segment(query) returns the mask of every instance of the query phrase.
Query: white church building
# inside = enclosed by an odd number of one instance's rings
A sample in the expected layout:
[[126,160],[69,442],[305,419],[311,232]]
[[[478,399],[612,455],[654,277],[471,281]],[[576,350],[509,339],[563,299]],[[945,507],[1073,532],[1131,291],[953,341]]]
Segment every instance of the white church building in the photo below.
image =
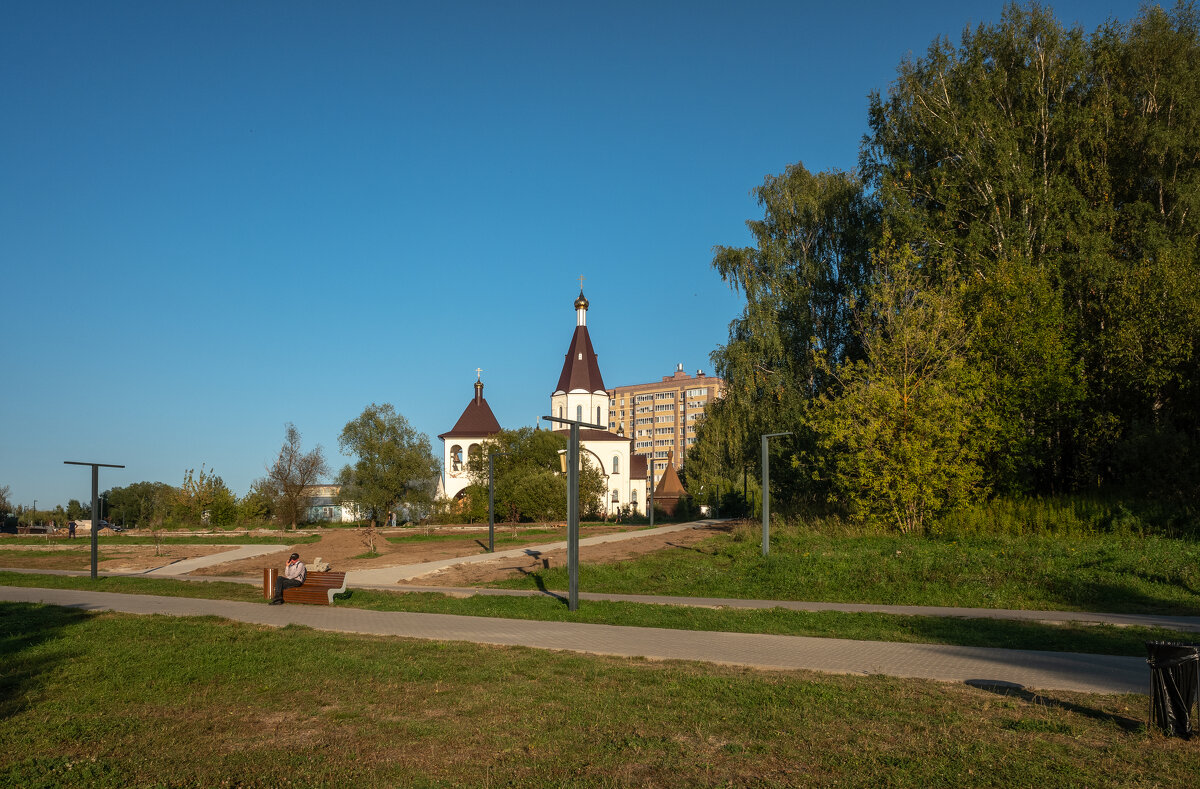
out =
[[[587,327],[588,301],[581,291],[575,302],[576,323],[557,385],[551,395],[551,415],[601,425],[609,424],[610,399],[604,384]],[[612,515],[627,505],[644,512],[647,488],[647,458],[633,453],[633,439],[624,435],[623,424],[616,433],[605,430],[580,428],[581,454],[604,475],[606,481],[605,510]],[[483,395],[483,384],[478,379],[475,384],[475,395],[451,430],[438,436],[444,443],[444,489],[446,497],[455,498],[469,483],[467,459],[482,451],[482,443],[500,431],[500,426]],[[567,432],[567,426],[554,424],[555,432]]]

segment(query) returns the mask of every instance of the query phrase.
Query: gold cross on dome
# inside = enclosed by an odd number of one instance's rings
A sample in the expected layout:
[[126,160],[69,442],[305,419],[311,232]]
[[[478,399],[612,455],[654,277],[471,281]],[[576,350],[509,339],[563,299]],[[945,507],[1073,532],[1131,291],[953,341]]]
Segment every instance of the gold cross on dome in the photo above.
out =
[[579,278],[580,282],[580,287],[582,293],[583,288],[583,284],[585,277],[581,275]]
[[477,381],[481,380],[481,375],[482,371],[481,368],[476,368],[477,377]]

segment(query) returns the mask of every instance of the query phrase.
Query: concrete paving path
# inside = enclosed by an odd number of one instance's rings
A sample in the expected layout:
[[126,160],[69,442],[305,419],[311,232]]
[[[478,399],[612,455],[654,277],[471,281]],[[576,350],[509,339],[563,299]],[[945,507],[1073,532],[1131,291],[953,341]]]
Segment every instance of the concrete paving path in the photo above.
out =
[[[894,615],[1009,620],[1056,624],[1069,623],[1154,627],[1183,632],[1200,632],[1200,616],[1005,609],[771,600],[601,593],[580,591],[579,598],[584,601],[610,601],[694,607],[768,610],[775,608],[808,612],[878,613]],[[399,592],[434,593],[458,596],[488,596],[553,597],[566,601],[567,591],[383,584],[359,584],[351,587]],[[225,582],[261,586],[261,578],[157,574],[157,578],[190,582]],[[89,571],[13,568],[0,567],[0,572],[81,577],[90,576]],[[145,573],[121,573],[100,571],[99,577],[142,577]]]
[[[626,594],[586,592],[580,591],[579,600],[608,601],[695,607],[769,610],[775,608],[808,612],[879,613],[893,615],[1011,620],[1059,624],[1063,623],[1106,624],[1122,627],[1129,626],[1156,627],[1183,632],[1200,632],[1200,617],[1147,614],[1129,614],[1071,611],[1051,611],[957,607],[823,602]],[[436,593],[458,596],[553,596],[565,600],[567,591],[518,590],[470,587],[423,586],[404,584],[387,588],[391,591]]]
[[[412,564],[366,570],[352,570],[347,572],[347,584],[352,587],[375,586],[386,586],[428,575],[452,566],[521,557],[534,556],[567,549],[567,541],[562,541],[543,545],[529,546],[490,553],[475,554]],[[721,522],[720,520],[703,520],[655,528],[618,532],[579,539],[580,547],[658,536],[691,529]]]
[[209,555],[181,560],[137,574],[147,576],[158,577],[184,575],[199,569],[219,564],[288,550],[286,545],[245,545]]
[[378,612],[341,607],[279,606],[243,602],[38,588],[0,587],[0,600],[51,604],[86,609],[183,616],[208,615],[270,626],[299,624],[322,630],[551,649],[627,657],[688,660],[765,669],[790,670],[804,669],[830,673],[896,676],[978,684],[1099,693],[1148,693],[1150,675],[1144,658],[1048,652],[735,633],[727,633],[413,613]]

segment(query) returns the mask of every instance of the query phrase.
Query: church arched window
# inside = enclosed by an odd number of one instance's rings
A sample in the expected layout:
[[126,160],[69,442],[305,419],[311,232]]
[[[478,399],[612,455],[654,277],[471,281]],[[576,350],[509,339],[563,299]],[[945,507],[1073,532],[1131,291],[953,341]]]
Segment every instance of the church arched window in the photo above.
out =
[[611,500],[613,504],[619,503],[619,494],[618,490],[614,489],[611,493]]
[[631,492],[631,503],[637,505],[638,497],[637,490],[633,489]]
[[595,424],[601,424],[601,407],[597,405],[596,410],[596,415]]
[[614,475],[620,473],[620,459],[619,455],[614,455],[612,459],[612,464],[611,468]]
[[456,472],[461,471],[462,465],[462,447],[459,445],[453,445],[450,451],[451,471]]
[[476,468],[478,468],[482,460],[482,451],[479,444],[471,444],[468,449],[468,462]]
[[582,412],[582,405],[577,405],[577,409],[576,420],[581,422],[583,421]]

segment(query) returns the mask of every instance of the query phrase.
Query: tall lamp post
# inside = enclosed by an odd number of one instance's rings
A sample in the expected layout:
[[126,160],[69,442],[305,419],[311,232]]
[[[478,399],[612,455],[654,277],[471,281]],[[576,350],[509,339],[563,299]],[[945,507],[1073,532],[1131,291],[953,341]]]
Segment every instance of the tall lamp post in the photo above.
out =
[[579,536],[579,474],[580,454],[579,431],[580,427],[607,430],[607,426],[550,416],[541,417],[550,422],[569,425],[570,431],[567,458],[568,492],[568,573],[569,577],[568,600],[568,611],[576,611],[578,607],[578,558]]
[[649,476],[648,495],[649,527],[654,528],[654,489],[655,485],[654,472],[654,452],[652,450],[649,456],[648,463]]
[[762,554],[765,558],[769,552],[769,469],[768,438],[793,435],[789,431],[780,433],[764,434],[761,437],[762,481],[762,516],[763,520],[762,535]]
[[489,452],[488,458],[489,462],[488,483],[489,539],[489,544],[488,551],[494,554],[494,527],[495,523],[494,514],[494,478],[495,474],[494,459],[497,456],[507,456],[512,454],[508,452]]
[[92,521],[91,536],[91,559],[90,566],[92,579],[97,579],[98,533],[97,524],[98,520],[97,515],[99,503],[98,488],[98,471],[99,467],[125,468],[125,465],[108,464],[72,461],[64,461],[64,464],[90,466],[91,470],[92,491],[91,504]]

